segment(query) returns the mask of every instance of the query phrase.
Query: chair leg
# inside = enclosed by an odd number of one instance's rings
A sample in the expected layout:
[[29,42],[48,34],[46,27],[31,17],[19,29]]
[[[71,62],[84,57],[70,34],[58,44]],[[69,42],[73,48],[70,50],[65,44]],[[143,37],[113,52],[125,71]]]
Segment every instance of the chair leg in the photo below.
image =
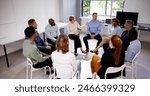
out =
[[123,76],[123,69],[121,72],[121,80]]
[[132,72],[132,79],[133,79],[137,78],[135,76],[135,66],[132,66],[132,70],[131,68]]
[[31,67],[31,74],[30,72],[31,76],[30,79],[32,79],[32,73],[33,75],[32,71],[33,72]]
[[26,69],[27,67],[26,72],[26,79],[28,79],[28,70],[29,66],[28,68],[29,65],[27,65]]

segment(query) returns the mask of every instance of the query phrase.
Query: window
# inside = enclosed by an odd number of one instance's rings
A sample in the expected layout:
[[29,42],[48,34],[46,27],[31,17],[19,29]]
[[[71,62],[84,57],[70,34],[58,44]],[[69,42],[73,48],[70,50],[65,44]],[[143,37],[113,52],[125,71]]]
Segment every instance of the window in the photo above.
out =
[[96,12],[100,15],[107,16],[111,16],[109,17],[113,16],[116,16],[116,12],[119,11],[123,11],[124,5],[124,1],[126,0],[82,0],[82,15],[85,16],[92,14],[94,12]]

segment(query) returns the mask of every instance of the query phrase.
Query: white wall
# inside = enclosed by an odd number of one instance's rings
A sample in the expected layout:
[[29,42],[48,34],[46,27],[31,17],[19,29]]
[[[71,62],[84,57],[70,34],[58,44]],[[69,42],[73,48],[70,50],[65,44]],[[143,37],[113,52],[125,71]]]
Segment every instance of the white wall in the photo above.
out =
[[[39,31],[43,32],[45,29],[45,27],[48,22],[48,20],[50,17],[55,19],[57,23],[59,20],[58,0],[0,0],[0,37],[6,35],[10,36],[11,39],[11,34],[19,34],[24,35],[24,30],[27,26],[27,21],[31,18],[37,19],[36,20],[38,24],[38,31]],[[9,52],[17,50],[20,48],[21,48],[22,42],[22,41],[20,42],[21,41],[11,44],[15,46],[8,48]],[[1,45],[0,48],[0,56],[4,54],[4,53]]]
[[135,12],[139,12],[138,23],[145,23],[150,24],[150,0],[126,0],[125,3],[125,7],[124,5],[125,11]]
[[59,16],[60,20],[60,21],[64,22],[68,22],[68,19],[70,15],[77,17],[76,16],[76,0],[59,0],[59,6],[60,18]]

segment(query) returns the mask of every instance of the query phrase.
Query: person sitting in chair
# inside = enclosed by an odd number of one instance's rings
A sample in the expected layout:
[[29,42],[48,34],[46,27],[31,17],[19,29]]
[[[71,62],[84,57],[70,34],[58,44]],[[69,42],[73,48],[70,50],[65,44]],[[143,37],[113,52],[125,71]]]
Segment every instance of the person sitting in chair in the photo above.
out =
[[138,34],[136,30],[130,30],[129,35],[128,33],[129,40],[130,38],[130,43],[127,49],[125,59],[126,62],[132,62],[132,61],[134,57],[141,49],[141,43],[137,38]]
[[92,20],[87,23],[87,32],[86,36],[83,37],[83,40],[86,48],[85,53],[89,52],[89,48],[88,41],[86,40],[90,39],[94,39],[98,40],[96,47],[98,47],[98,46],[102,40],[102,38],[100,34],[102,27],[102,23],[101,22],[97,20],[97,13],[93,13],[92,16]]
[[119,20],[115,18],[111,19],[111,27],[108,29],[109,31],[108,30],[109,36],[104,38],[100,44],[99,43],[98,47],[93,50],[91,50],[92,54],[93,52],[97,54],[98,54],[98,49],[103,46],[104,52],[109,46],[109,42],[111,38],[113,35],[117,35],[121,36],[122,32],[122,30],[120,26],[119,25]]
[[[37,32],[37,36],[35,40],[35,43],[38,49],[42,52],[48,55],[50,55],[52,53],[51,46],[44,44],[46,43],[42,40],[37,31],[35,32]],[[28,25],[31,26],[36,30],[37,28],[37,24],[35,20],[36,19],[31,19],[29,20],[28,21]]]
[[[101,58],[97,55],[95,55],[92,57],[91,66],[91,70],[94,75],[95,71],[97,74],[100,78],[100,79],[104,79],[105,71],[106,73],[107,68],[112,66],[113,67],[118,67],[122,65],[124,65],[120,62],[121,58],[121,55],[122,41],[120,37],[121,36],[115,35],[114,34],[111,38],[111,40],[109,42],[109,47],[104,53]],[[108,77],[107,75],[107,78],[111,78],[117,75],[112,74],[114,75],[111,75],[110,73]]]
[[78,55],[77,50],[77,48],[80,48],[82,53],[83,52],[84,52],[82,49],[81,41],[80,38],[79,34],[78,29],[82,29],[81,28],[77,21],[76,22],[74,16],[70,16],[69,18],[69,22],[67,26],[67,31],[69,35],[68,35],[71,40],[74,40],[74,53],[76,57]]
[[47,42],[50,44],[52,44],[52,49],[55,50],[56,48],[55,49],[56,43],[56,41],[58,37],[60,34],[59,28],[58,27],[55,23],[54,19],[50,18],[48,21],[49,23],[45,28],[46,38],[47,36]]
[[[35,40],[37,37],[37,33],[33,27],[31,26],[29,27],[27,27],[24,32],[25,32],[25,36],[28,38],[23,42],[23,55],[28,58],[30,58],[33,63],[33,67],[36,68],[41,68],[47,66],[51,67],[52,69],[53,64],[52,66],[52,61],[50,57],[48,56],[49,57],[45,57],[41,56],[44,55],[39,51],[37,47],[36,48]],[[49,75],[50,73],[48,69],[46,73]]]

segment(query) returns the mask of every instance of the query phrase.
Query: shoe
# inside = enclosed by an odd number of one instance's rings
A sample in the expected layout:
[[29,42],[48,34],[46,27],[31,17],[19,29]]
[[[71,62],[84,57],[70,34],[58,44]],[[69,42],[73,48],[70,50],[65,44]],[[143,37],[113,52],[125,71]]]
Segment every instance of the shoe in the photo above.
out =
[[85,54],[89,52],[89,49],[86,49],[85,51],[81,50],[83,51],[81,52]]
[[85,50],[81,50],[82,53],[86,54],[86,51]]
[[89,51],[89,49],[86,49],[86,53],[90,52]]
[[87,77],[86,79],[93,79],[91,77]]
[[78,56],[78,53],[74,53],[75,56]]
[[98,51],[95,51],[95,52],[92,50],[89,51],[92,53],[94,53],[98,55]]

